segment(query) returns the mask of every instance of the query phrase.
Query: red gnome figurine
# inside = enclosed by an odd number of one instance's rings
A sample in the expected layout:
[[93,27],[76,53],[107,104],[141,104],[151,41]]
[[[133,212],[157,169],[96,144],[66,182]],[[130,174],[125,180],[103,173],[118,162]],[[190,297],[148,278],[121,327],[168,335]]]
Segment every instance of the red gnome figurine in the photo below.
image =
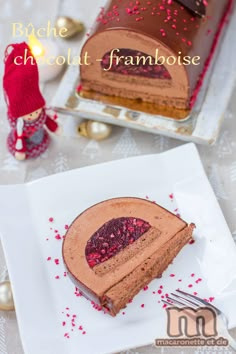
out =
[[[7,140],[7,145],[10,152],[16,159],[21,160],[28,158],[36,158],[46,150],[50,142],[50,138],[44,127],[45,124],[49,130],[58,134],[60,129],[57,123],[46,114],[45,101],[41,94],[39,87],[39,77],[37,64],[27,44],[25,43],[9,45],[5,52],[5,70],[3,80],[3,85],[5,98],[8,108],[8,119],[12,129]],[[10,47],[12,49],[9,54]],[[22,61],[18,61],[21,57]]]

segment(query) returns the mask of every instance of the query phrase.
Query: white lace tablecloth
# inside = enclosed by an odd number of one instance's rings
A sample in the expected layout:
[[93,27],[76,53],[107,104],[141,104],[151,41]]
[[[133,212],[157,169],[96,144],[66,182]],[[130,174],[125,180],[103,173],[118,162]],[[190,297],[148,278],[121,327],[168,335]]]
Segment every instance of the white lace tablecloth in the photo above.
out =
[[[105,141],[97,142],[80,137],[76,139],[59,137],[54,137],[50,149],[39,158],[25,163],[18,162],[8,153],[5,143],[9,128],[6,117],[6,108],[1,89],[0,92],[0,184],[27,182],[47,175],[101,162],[144,154],[161,152],[183,144],[183,142],[163,137],[116,127],[111,137]],[[236,89],[226,113],[226,117],[218,143],[214,146],[199,146],[199,151],[205,168],[223,211],[233,236],[236,240],[236,100]],[[12,36],[12,23],[21,21],[26,24],[31,22],[36,26],[45,26],[48,20],[54,21],[57,15],[77,16],[78,19],[86,18],[85,24],[89,27],[89,17],[84,15],[91,12],[86,7],[86,1],[68,0],[20,0],[0,0],[0,55],[2,59],[5,46],[13,41]],[[0,354],[23,354],[15,313],[0,312]],[[151,347],[132,349],[126,354],[177,353],[192,353],[196,354],[218,352],[216,348],[180,349],[172,350],[164,348],[158,349]],[[58,85],[59,80],[47,84],[42,88],[46,99],[49,103]],[[0,280],[4,278],[6,270],[4,255],[0,244]],[[74,47],[78,46],[78,38],[68,42],[59,41],[62,48]],[[3,59],[0,63],[0,75],[2,78],[3,66]],[[232,351],[225,349],[222,353],[231,353]],[[236,339],[236,329],[233,334]]]

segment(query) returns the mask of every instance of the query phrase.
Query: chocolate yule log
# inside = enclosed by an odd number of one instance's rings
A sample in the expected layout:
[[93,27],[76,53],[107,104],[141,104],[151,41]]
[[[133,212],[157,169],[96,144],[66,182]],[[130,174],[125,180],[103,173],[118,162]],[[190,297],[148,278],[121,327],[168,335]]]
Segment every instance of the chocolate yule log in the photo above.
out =
[[156,107],[155,113],[160,113],[166,109],[170,115],[173,109],[173,118],[179,119],[187,116],[194,104],[211,59],[219,41],[222,28],[231,9],[234,0],[116,0],[109,0],[106,6],[102,8],[93,28],[90,36],[82,48],[82,56],[89,56],[88,64],[80,67],[81,76],[82,96],[92,98],[114,98],[110,102],[149,112]]
[[178,217],[155,203],[143,199],[126,197],[107,200],[89,208],[77,217],[67,231],[63,245],[63,256],[64,262],[73,281],[85,297],[101,306],[110,314],[114,316],[145,286],[153,279],[161,276],[165,270],[184,246],[192,237],[194,225],[189,225]]

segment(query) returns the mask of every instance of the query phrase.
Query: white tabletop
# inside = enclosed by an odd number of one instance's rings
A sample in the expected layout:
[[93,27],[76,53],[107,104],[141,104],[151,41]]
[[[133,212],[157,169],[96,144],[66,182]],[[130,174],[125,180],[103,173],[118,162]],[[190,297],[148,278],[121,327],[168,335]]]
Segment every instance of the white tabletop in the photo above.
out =
[[[17,162],[8,152],[6,148],[6,139],[9,129],[6,114],[6,107],[3,97],[2,90],[0,90],[0,184],[27,182],[47,175],[96,163],[137,155],[161,152],[183,144],[183,142],[163,137],[117,127],[113,129],[113,133],[110,138],[101,142],[97,142],[80,137],[74,139],[70,138],[54,137],[49,150],[36,160],[24,162]],[[236,109],[236,90],[235,90],[229,107],[225,115],[225,119],[218,143],[214,146],[199,146],[199,151],[204,165],[231,231],[236,241],[236,121],[235,117]],[[36,26],[45,26],[49,20],[54,24],[55,18],[59,15],[66,15],[83,19],[88,29],[91,19],[91,9],[86,9],[86,1],[68,0],[24,0],[20,2],[16,0],[1,0],[0,5],[0,55],[2,59],[4,50],[9,43],[22,40],[12,38],[12,23],[21,21],[25,26],[31,22]],[[0,312],[0,354],[23,354],[15,313]],[[155,349],[151,347],[132,349],[127,354],[173,353],[206,353],[208,349],[185,350],[175,349]],[[45,98],[49,104],[58,86],[60,78],[52,82],[48,83],[42,87]],[[80,37],[68,42],[60,40],[58,41],[64,51],[69,47],[78,48]],[[6,271],[6,267],[3,252],[0,244],[0,280],[4,278]],[[3,71],[3,60],[0,60],[0,67],[1,78]],[[236,329],[232,333],[236,339]],[[224,353],[230,353],[230,350],[224,350]],[[24,289],[26,296],[27,302],[27,289]],[[210,351],[217,352],[217,348]]]

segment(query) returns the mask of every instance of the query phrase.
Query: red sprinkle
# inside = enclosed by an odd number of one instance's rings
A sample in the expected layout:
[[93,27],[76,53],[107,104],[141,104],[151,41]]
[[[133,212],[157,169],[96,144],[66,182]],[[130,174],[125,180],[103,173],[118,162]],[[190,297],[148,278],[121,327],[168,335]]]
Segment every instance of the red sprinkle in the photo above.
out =
[[[79,84],[76,90],[79,94],[82,90],[82,86],[83,85]],[[88,35],[89,35],[89,34],[88,33]]]
[[197,284],[202,281],[202,280],[203,279],[199,278],[194,282]]

